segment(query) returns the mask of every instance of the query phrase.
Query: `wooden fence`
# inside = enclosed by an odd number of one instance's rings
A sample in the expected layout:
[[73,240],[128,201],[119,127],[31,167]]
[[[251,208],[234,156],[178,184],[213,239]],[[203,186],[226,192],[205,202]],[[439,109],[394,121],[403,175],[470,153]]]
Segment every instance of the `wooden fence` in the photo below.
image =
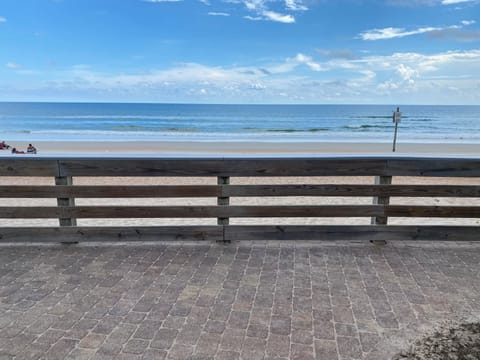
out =
[[[57,198],[57,206],[0,206],[0,219],[59,219],[59,226],[49,227],[42,226],[0,227],[0,242],[29,241],[53,241],[66,242],[87,241],[200,240],[228,241],[235,240],[413,240],[480,240],[480,226],[444,225],[388,225],[388,217],[480,218],[480,206],[466,206],[394,205],[389,203],[390,197],[437,197],[480,198],[480,185],[392,185],[392,177],[415,176],[427,177],[480,178],[480,158],[434,158],[377,156],[371,157],[254,158],[49,158],[20,156],[0,158],[0,176],[19,177],[55,177],[55,185],[0,185],[0,198]],[[229,197],[265,197],[311,196],[373,197],[371,205],[286,205],[238,206],[230,205]],[[306,176],[376,176],[377,182],[369,184],[230,185],[230,177],[302,177]],[[75,177],[120,177],[124,176],[145,177],[217,177],[217,185],[75,185]],[[217,205],[161,206],[81,206],[75,205],[75,198],[148,198],[217,197]],[[255,218],[310,217],[372,217],[372,225],[229,225],[229,218]],[[217,218],[217,225],[145,226],[77,226],[76,220],[84,218]]]

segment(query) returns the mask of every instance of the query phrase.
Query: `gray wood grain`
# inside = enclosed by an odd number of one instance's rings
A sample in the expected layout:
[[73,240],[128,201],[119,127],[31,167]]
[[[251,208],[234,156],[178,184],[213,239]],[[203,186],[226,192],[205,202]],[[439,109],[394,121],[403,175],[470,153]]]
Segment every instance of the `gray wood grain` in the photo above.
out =
[[205,240],[220,241],[223,239],[223,228],[218,226],[185,226],[143,227],[41,227],[11,228],[0,228],[0,242],[68,242],[93,241],[97,242],[112,241],[182,241],[186,240],[191,241]]
[[325,206],[76,206],[50,207],[46,206],[38,207],[0,207],[0,218],[219,218],[242,217],[361,217],[380,216],[385,214],[384,207],[379,205],[329,205]]
[[0,185],[0,198],[83,198],[150,198],[157,197],[161,198],[204,197],[245,197],[268,196],[327,196],[360,197],[388,196],[403,197],[480,197],[480,185],[366,185],[344,184],[300,184],[296,185],[229,185],[225,186],[215,185],[102,185],[47,186],[25,185]]
[[225,238],[231,241],[246,240],[313,240],[324,241],[347,240],[355,240],[376,241],[383,240],[387,241],[392,240],[417,240],[440,241],[480,241],[479,226],[410,226],[378,225],[374,226],[368,225],[358,225],[353,226],[341,225],[327,226],[329,225],[312,225],[298,226],[290,225],[268,226],[256,226],[228,225],[225,230]]

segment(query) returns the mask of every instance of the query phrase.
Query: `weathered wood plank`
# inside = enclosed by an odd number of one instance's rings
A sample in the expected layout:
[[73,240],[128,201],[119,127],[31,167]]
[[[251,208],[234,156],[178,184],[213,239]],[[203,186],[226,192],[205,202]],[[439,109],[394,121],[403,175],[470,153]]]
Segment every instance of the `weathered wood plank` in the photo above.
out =
[[386,161],[386,175],[395,176],[415,176],[438,177],[480,177],[480,158],[430,158],[407,157],[403,158],[391,158]]
[[69,214],[67,214],[69,207],[0,207],[0,218],[17,219],[33,219],[62,218],[67,218]]
[[[480,227],[476,226],[391,226],[379,225],[374,227],[370,226],[330,226],[326,225],[286,226],[258,226],[226,225],[225,230],[225,240],[316,240],[323,241],[346,240],[391,240],[470,241],[480,241]],[[223,226],[195,226],[163,227],[43,227],[21,228],[0,228],[0,242],[54,242],[77,241],[187,241],[204,240],[219,241],[223,239]]]
[[45,159],[31,158],[30,155],[24,155],[12,156],[13,157],[0,158],[0,176],[24,176],[51,177],[58,176],[58,165],[56,159]]
[[6,185],[0,187],[0,198],[71,198],[136,198],[147,198],[160,197],[164,198],[189,197],[216,197],[220,195],[221,191],[221,187],[214,185],[157,185],[141,185],[137,186],[133,185],[121,186],[96,185],[52,186],[30,186]]
[[144,177],[155,176],[215,176],[224,170],[224,163],[222,159],[180,158],[155,159],[141,158],[119,159],[107,159],[103,158],[83,159],[67,158],[59,160],[59,167],[61,176],[140,176]]
[[210,185],[131,185],[124,186],[108,185],[43,186],[27,185],[0,185],[0,198],[53,198],[62,197],[67,198],[71,197],[78,198],[100,198],[163,197],[167,198],[198,197],[242,197],[265,196],[321,196],[364,197],[382,196],[409,197],[480,197],[480,185],[375,185],[324,184],[300,185],[230,185],[226,186]]
[[45,206],[39,207],[0,207],[0,218],[208,218],[213,217],[217,218],[234,217],[365,217],[378,216],[401,217],[435,217],[458,218],[475,218],[480,217],[480,207],[468,206],[432,206],[384,205],[349,205],[289,206],[284,206],[101,206],[49,207]]
[[374,241],[405,240],[457,241],[480,241],[480,226],[406,226],[384,225],[370,226],[372,225],[361,225],[355,226],[339,225],[332,226],[324,225],[307,225],[303,226],[287,225],[272,226],[262,225],[256,226],[230,225],[225,227],[225,236],[226,240],[234,241],[243,240],[318,240],[323,241],[346,240],[370,240]]
[[221,241],[223,238],[223,227],[219,226],[171,226],[143,227],[36,227],[12,228],[0,228],[0,242],[69,242],[92,241],[98,242],[109,241],[180,241],[184,240],[193,241],[202,240]]
[[[230,198],[227,196],[222,195],[222,196],[217,197],[217,205],[222,206],[229,206],[230,204]],[[230,183],[230,178],[228,177],[218,177],[217,180],[217,184],[223,186],[221,187],[226,187],[223,185],[229,185]],[[217,224],[220,225],[228,225],[229,223],[229,218],[227,217],[221,217],[217,218]]]
[[384,207],[379,205],[328,205],[326,206],[86,206],[64,207],[0,207],[0,218],[205,218],[252,217],[367,217],[384,215]]
[[[57,197],[57,205],[60,207],[70,207],[75,206],[75,197]],[[73,181],[72,177],[55,177],[55,184],[59,186],[73,186]],[[76,218],[60,218],[59,221],[60,226],[77,226]]]
[[480,217],[480,206],[425,206],[391,205],[386,205],[385,210],[386,216],[393,217],[434,217],[457,218],[475,218]]
[[365,156],[337,156],[282,158],[93,158],[70,158],[66,157],[54,159],[35,157],[18,156],[0,159],[0,176],[382,176],[407,176],[480,177],[480,158],[447,158],[435,157],[421,158],[417,157]]
[[480,159],[470,158],[434,158],[371,156],[360,157],[334,156],[330,157],[290,158],[209,158],[187,159],[183,158],[175,159],[136,159],[132,161],[109,159],[65,159],[60,161],[61,175],[88,176],[94,173],[98,176],[240,176],[388,176],[425,176],[480,177]]
[[226,196],[235,197],[264,196],[321,196],[364,197],[372,197],[376,196],[381,197],[389,196],[402,197],[480,197],[480,185],[386,185],[366,185],[344,184],[313,184],[311,185],[231,185],[222,189],[222,194]]
[[386,164],[385,159],[366,158],[361,161],[357,158],[348,158],[337,157],[333,158],[198,158],[192,159],[180,158],[174,159],[166,158],[147,159],[143,158],[135,159],[84,159],[59,159],[60,172],[61,176],[219,176],[223,177],[240,176],[333,176],[337,175],[350,176],[365,176],[380,175],[385,172]]
[[384,174],[386,167],[386,160],[379,158],[362,158],[360,162],[357,157],[323,157],[319,158],[259,158],[253,159],[229,158],[224,161],[226,168],[227,176],[285,176],[289,177],[294,176],[371,176]]
[[[375,178],[375,184],[377,185],[388,186],[390,185],[392,181],[392,177],[390,176],[378,176],[376,177]],[[388,205],[390,201],[390,197],[388,196],[375,196],[373,199],[373,204]],[[379,216],[377,217],[372,217],[371,222],[372,224],[377,225],[386,225],[388,222],[388,217],[386,216]]]

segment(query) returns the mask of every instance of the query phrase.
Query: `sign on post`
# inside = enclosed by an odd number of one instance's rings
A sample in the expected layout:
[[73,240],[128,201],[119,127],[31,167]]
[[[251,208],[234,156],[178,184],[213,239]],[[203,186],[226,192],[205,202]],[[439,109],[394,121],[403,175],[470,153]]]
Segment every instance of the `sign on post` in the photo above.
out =
[[396,111],[393,112],[393,117],[392,115],[393,121],[394,125],[395,123],[394,136],[393,143],[393,147],[392,151],[395,152],[396,148],[396,144],[397,134],[398,125],[401,121],[401,118],[402,114],[399,109],[399,107],[397,107]]

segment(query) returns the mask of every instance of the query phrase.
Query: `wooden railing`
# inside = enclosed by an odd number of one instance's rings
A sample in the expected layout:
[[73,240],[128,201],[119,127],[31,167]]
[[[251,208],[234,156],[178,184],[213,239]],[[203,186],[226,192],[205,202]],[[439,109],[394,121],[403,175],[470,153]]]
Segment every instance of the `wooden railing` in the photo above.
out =
[[[477,202],[467,206],[435,205],[396,205],[389,202],[390,197],[422,198],[427,197],[480,198],[480,183],[445,185],[392,184],[392,177],[417,176],[421,177],[480,178],[480,158],[364,157],[261,158],[45,158],[24,157],[0,158],[0,177],[55,177],[55,185],[0,185],[0,198],[57,198],[57,206],[0,206],[0,219],[59,219],[59,226],[16,226],[0,227],[0,242],[27,241],[55,241],[64,242],[91,241],[196,240],[230,241],[235,240],[353,240],[480,240],[480,225],[388,225],[388,217],[443,218],[480,218],[480,207]],[[286,197],[373,197],[373,204],[325,205],[230,205],[230,197],[266,197]],[[124,177],[212,177],[218,179],[211,185],[75,185],[75,177]],[[238,185],[230,184],[230,177],[301,177],[348,176],[374,177],[378,180],[371,184],[294,184]],[[217,198],[216,205],[135,206],[115,205],[75,205],[75,198],[186,198],[206,197]],[[232,225],[229,218],[264,218],[365,217],[373,219],[370,225]],[[217,218],[217,223],[210,225],[114,226],[77,226],[77,219],[98,219],[102,218]]]

